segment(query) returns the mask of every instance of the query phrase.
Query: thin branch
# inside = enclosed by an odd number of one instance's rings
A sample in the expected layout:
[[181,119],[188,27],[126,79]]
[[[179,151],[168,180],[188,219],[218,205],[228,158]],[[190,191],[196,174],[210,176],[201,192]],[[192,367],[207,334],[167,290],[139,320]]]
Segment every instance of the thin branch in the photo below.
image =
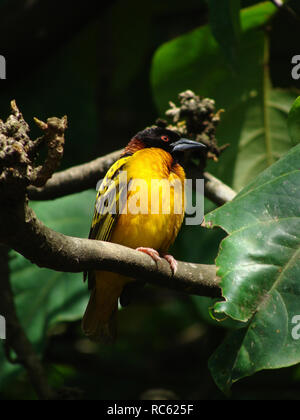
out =
[[205,187],[205,196],[214,203],[221,206],[232,200],[236,197],[237,193],[217,178],[207,172],[204,173]]
[[[81,192],[91,188],[95,189],[98,182],[103,178],[110,167],[120,156],[122,151],[119,150],[85,164],[73,167],[64,171],[54,174],[44,187],[38,188],[30,186],[27,191],[30,200],[35,200],[39,201],[56,199],[64,196]],[[222,205],[231,200],[236,196],[236,192],[214,176],[207,172],[201,174],[198,169],[191,166],[187,171],[188,176],[195,178],[204,178],[205,182],[205,196],[217,205]]]
[[61,162],[63,156],[65,139],[64,136],[65,131],[67,128],[67,118],[66,116],[60,120],[61,119],[56,118],[51,118],[45,123],[35,118],[35,122],[42,131],[44,131],[44,135],[40,141],[41,143],[45,143],[47,146],[48,154],[46,159],[43,165],[34,169],[31,178],[31,184],[37,187],[44,186],[47,181],[51,178],[53,174],[58,168]]
[[[58,119],[56,117],[48,119],[46,124],[36,119],[39,126],[44,132],[44,136],[36,141],[32,141],[28,136],[29,128],[17,106],[15,101],[11,101],[11,114],[5,123],[0,119],[0,187],[3,188],[6,198],[14,199],[16,194],[23,195],[26,187],[30,185],[34,185],[39,187],[44,185],[58,167],[63,156],[64,144],[64,133],[67,127],[67,118]],[[35,160],[37,148],[43,141],[46,143],[48,153],[43,165],[37,166]],[[6,188],[9,183],[11,188]]]
[[280,8],[284,6],[284,4],[282,0],[271,0],[271,1],[276,7]]
[[288,14],[294,18],[299,21],[300,19],[300,18],[297,13],[296,13],[294,9],[293,9],[286,3],[285,3],[281,0],[270,0],[275,6],[281,10],[285,10]]
[[119,150],[85,164],[76,166],[66,170],[58,172],[52,176],[52,177],[43,188],[37,188],[30,186],[28,189],[28,196],[30,200],[35,200],[39,201],[56,199],[68,195],[81,192],[91,188],[95,189],[98,182],[100,180],[104,177],[107,171],[110,167],[120,156],[122,151]]
[[14,363],[22,364],[26,370],[38,397],[42,400],[51,400],[55,399],[56,395],[49,385],[47,379],[44,369],[41,362],[32,345],[28,339],[19,321],[16,311],[13,294],[10,283],[8,261],[8,249],[6,246],[0,245],[0,268],[1,288],[0,301],[1,315],[5,316],[6,322],[7,338],[3,345],[5,345],[7,354],[9,354],[11,348],[16,353],[17,359],[13,360],[9,359]]

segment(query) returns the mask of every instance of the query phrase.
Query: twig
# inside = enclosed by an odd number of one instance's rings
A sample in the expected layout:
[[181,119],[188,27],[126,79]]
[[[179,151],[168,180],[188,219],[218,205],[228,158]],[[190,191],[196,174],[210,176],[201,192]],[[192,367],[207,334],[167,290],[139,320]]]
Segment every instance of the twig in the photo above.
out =
[[218,179],[206,171],[204,174],[205,186],[205,196],[214,203],[221,206],[228,202],[233,200],[236,197],[237,193],[228,186]]
[[300,18],[297,14],[294,9],[292,9],[289,5],[285,3],[281,0],[270,0],[275,6],[281,10],[284,10],[294,18],[299,21],[300,19]]
[[7,338],[4,344],[8,355],[11,348],[17,354],[17,359],[11,360],[14,364],[18,363],[23,365],[27,372],[38,397],[42,400],[53,400],[56,396],[54,391],[49,386],[45,372],[40,360],[21,326],[17,315],[9,277],[8,256],[8,249],[6,246],[0,245],[0,274],[1,282],[0,305],[0,311],[6,320],[6,324]]
[[[27,189],[29,199],[39,201],[56,199],[67,195],[81,192],[91,188],[95,189],[97,182],[103,178],[110,167],[120,156],[122,151],[119,150],[85,164],[73,167],[64,171],[54,174],[44,187],[40,188],[36,188],[31,186]],[[191,164],[186,173],[193,178],[205,178],[205,196],[217,205],[222,205],[234,198],[236,194],[232,189],[214,176],[207,172],[201,174],[197,168],[193,168]]]
[[[29,131],[29,127],[18,108],[15,101],[11,101],[11,114],[4,124],[0,119],[0,188],[3,187],[6,192],[6,198],[16,199],[15,194],[22,194],[28,185],[32,185],[40,187],[44,185],[58,167],[62,158],[64,147],[64,133],[67,127],[67,117],[61,119],[55,118],[49,118],[46,124],[36,119],[40,128],[44,131],[44,136],[36,142],[31,140],[28,135]],[[34,159],[35,151],[37,144],[40,145],[41,141],[45,142],[48,150],[48,154],[42,166],[36,166]],[[10,184],[10,189],[6,188],[7,184]]]
[[271,0],[271,1],[275,6],[280,8],[284,6],[284,4],[282,0]]
[[207,172],[202,173],[200,169],[195,165],[191,163],[187,169],[186,173],[187,173],[188,178],[197,179],[204,179],[205,185],[205,197],[207,198],[217,205],[221,206],[232,200],[236,197],[237,193],[217,178]]
[[38,187],[43,186],[52,176],[59,166],[63,156],[65,139],[64,136],[65,131],[67,128],[67,118],[66,116],[61,119],[55,118],[51,118],[47,120],[47,124],[35,118],[35,122],[42,131],[44,131],[44,135],[42,139],[39,139],[40,142],[44,142],[47,146],[48,154],[46,159],[43,165],[38,167],[33,170],[31,177],[31,185]]
[[100,180],[104,177],[107,171],[110,167],[120,156],[122,151],[119,150],[85,164],[72,167],[72,168],[54,174],[44,187],[40,188],[36,188],[31,186],[28,189],[28,196],[30,200],[36,200],[40,201],[45,200],[51,200],[72,194],[81,192],[91,188],[95,189],[98,182]]

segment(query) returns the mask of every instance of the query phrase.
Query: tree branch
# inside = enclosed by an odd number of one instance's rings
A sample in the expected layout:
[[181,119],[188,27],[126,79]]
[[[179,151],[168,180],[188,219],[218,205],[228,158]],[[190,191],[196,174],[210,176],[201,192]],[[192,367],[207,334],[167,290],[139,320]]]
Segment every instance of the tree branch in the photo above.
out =
[[294,9],[293,9],[286,3],[285,3],[281,0],[270,0],[277,8],[281,10],[285,10],[288,14],[294,18],[299,21],[300,19],[300,18],[297,13],[296,13]]
[[32,209],[26,206],[23,220],[14,215],[10,233],[3,234],[0,229],[0,240],[6,243],[33,263],[39,266],[62,272],[80,272],[94,270],[101,270],[117,272],[146,282],[195,295],[215,297],[220,296],[219,279],[216,274],[216,267],[212,265],[205,265],[179,262],[177,273],[173,277],[169,264],[163,260],[157,264],[148,256],[129,248],[112,243],[71,237],[63,235],[48,228],[38,219]]
[[280,8],[284,6],[284,4],[282,0],[271,0],[271,1],[276,7]]
[[9,354],[11,348],[16,353],[17,359],[10,362],[22,364],[28,373],[30,380],[37,395],[42,400],[51,400],[55,399],[56,395],[49,385],[47,379],[44,369],[41,362],[32,345],[28,339],[19,321],[16,311],[13,294],[10,283],[8,261],[8,248],[0,244],[0,276],[1,280],[0,311],[6,320],[7,339],[4,343],[7,353]]
[[112,164],[118,160],[121,154],[122,150],[119,150],[85,164],[76,166],[66,170],[55,173],[43,188],[38,188],[31,186],[27,190],[29,199],[38,201],[47,200],[51,200],[63,197],[64,196],[84,191],[88,189],[96,189],[96,186],[99,180],[103,178]]
[[221,206],[232,200],[236,197],[237,193],[217,178],[205,171],[203,175],[205,182],[205,196],[214,203]]
[[[122,150],[119,150],[82,165],[75,166],[69,169],[54,174],[44,187],[38,188],[31,186],[27,189],[29,199],[34,201],[53,200],[64,196],[81,192],[91,188],[95,189],[98,182],[103,178],[110,167],[121,155]],[[236,194],[231,188],[215,177],[208,172],[200,173],[198,168],[190,166],[187,171],[187,175],[193,178],[204,178],[205,182],[205,196],[217,205],[222,205],[229,201],[233,200]]]
[[65,139],[64,137],[64,133],[67,128],[67,117],[60,120],[57,118],[49,118],[47,124],[35,118],[35,121],[39,128],[44,131],[44,135],[40,140],[39,138],[38,144],[42,143],[46,143],[48,152],[47,157],[43,165],[39,167],[35,168],[31,178],[31,184],[37,187],[41,187],[45,185],[47,181],[51,178],[54,172],[56,171],[60,164],[63,156]]

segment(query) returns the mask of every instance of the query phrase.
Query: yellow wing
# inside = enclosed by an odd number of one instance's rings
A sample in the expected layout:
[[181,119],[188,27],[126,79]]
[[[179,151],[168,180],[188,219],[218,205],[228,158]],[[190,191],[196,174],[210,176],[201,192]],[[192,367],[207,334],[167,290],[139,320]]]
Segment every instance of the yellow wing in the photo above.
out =
[[[127,192],[129,180],[127,179],[126,172],[126,165],[131,156],[127,156],[121,158],[110,168],[101,184],[97,194],[93,219],[89,237],[89,239],[93,239],[105,241],[109,241],[111,237],[113,229],[118,219],[118,217],[127,201]],[[88,273],[89,277],[89,289],[93,288],[93,273]],[[124,172],[124,176],[119,176],[122,170]],[[86,280],[87,272],[84,275],[84,280]]]
[[106,241],[109,241],[111,236],[112,230],[122,209],[120,207],[120,198],[124,190],[127,190],[127,184],[122,183],[123,178],[118,176],[121,171],[126,171],[126,164],[131,157],[131,155],[120,159],[112,165],[101,184],[97,194],[93,219],[89,239],[94,239]]

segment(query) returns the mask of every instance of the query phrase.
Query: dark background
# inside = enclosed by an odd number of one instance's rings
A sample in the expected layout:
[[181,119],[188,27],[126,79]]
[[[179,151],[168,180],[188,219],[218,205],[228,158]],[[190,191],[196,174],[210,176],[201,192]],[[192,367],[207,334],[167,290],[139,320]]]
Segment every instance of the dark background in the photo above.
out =
[[[0,5],[0,53],[7,59],[7,80],[0,80],[0,115],[3,120],[8,115],[10,100],[15,99],[32,129],[32,136],[36,137],[40,134],[32,124],[33,116],[44,119],[54,115],[58,117],[68,115],[69,123],[63,168],[88,161],[122,147],[136,132],[153,123],[159,114],[154,102],[150,80],[152,58],[157,48],[165,42],[207,23],[209,18],[206,1],[196,0],[183,1],[174,0],[143,2],[132,0],[101,2],[74,2],[62,0],[1,0]],[[138,399],[147,391],[158,388],[168,390],[181,399],[221,399],[226,398],[215,385],[207,367],[207,361],[228,331],[209,319],[208,309],[212,304],[211,300],[180,295],[167,290],[147,287],[143,290],[135,303],[121,313],[119,340],[115,346],[103,347],[90,342],[83,337],[78,319],[71,322],[57,322],[46,334],[42,352],[51,384],[58,388],[64,386],[78,388],[84,399]],[[299,88],[299,83],[291,80],[291,57],[300,53],[299,41],[300,35],[299,23],[284,12],[275,17],[271,27],[270,69],[273,86],[281,88]],[[262,372],[235,385],[231,399],[261,399],[298,398],[300,389],[300,370],[297,366],[277,371]],[[174,248],[174,254],[178,259],[214,264],[219,242],[225,235],[218,231],[207,232],[199,227],[183,229]],[[25,373],[19,370],[2,383],[1,399],[30,399],[35,397]],[[259,2],[244,0],[243,7]],[[206,202],[206,212],[214,208],[211,203]],[[295,1],[290,3],[296,9],[300,7]]]

